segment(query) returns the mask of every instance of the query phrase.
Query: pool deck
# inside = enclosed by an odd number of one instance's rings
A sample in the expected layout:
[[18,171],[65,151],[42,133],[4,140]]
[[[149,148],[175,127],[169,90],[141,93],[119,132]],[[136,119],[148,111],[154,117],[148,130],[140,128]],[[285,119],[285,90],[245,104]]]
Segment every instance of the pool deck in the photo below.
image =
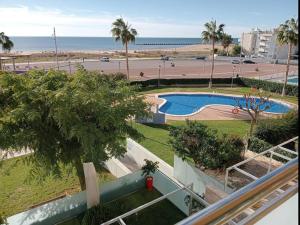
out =
[[[207,106],[199,111],[191,115],[186,115],[180,116],[170,115],[166,114],[166,120],[184,120],[188,119],[193,120],[251,120],[250,116],[247,112],[240,110],[238,114],[233,114],[232,111],[233,107],[224,105],[210,105],[212,106]],[[165,92],[167,93],[151,94],[146,94],[145,97],[146,101],[152,105],[151,111],[155,111],[156,105],[160,106],[164,103],[164,99],[158,98],[158,95],[167,94],[216,94],[228,96],[236,96],[238,95],[222,94],[218,93],[200,92]],[[282,114],[262,113],[260,117],[262,118],[277,117],[281,117]],[[284,104],[288,104],[282,101],[272,99],[273,100]],[[288,103],[289,105],[293,106],[292,104]]]

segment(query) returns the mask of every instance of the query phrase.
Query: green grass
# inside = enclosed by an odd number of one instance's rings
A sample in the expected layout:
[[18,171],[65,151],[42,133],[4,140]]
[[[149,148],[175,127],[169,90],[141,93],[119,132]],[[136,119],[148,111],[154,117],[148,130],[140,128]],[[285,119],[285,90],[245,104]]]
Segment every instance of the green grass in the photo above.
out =
[[[247,87],[237,87],[229,88],[231,87],[226,88],[226,87],[215,88],[209,89],[210,88],[192,87],[194,88],[188,87],[177,87],[179,88],[173,87],[164,87],[160,88],[143,88],[142,91],[143,94],[159,93],[170,92],[211,92],[229,94],[234,94],[243,95],[243,94],[251,92],[251,88]],[[283,100],[291,103],[298,104],[298,98],[294,96],[283,96],[283,98],[280,94],[269,92],[265,93],[271,95],[271,99],[272,98],[280,100]]]
[[[4,161],[0,170],[0,212],[4,213],[4,215],[9,216],[13,215],[19,212],[25,211],[29,207],[60,196],[64,194],[64,193],[73,194],[80,191],[80,185],[74,169],[70,170],[63,166],[61,178],[47,177],[45,181],[42,183],[35,181],[28,181],[28,177],[31,166],[24,163],[25,156]],[[103,171],[98,174],[100,183],[106,182],[115,179],[108,171]]]
[[[174,153],[171,148],[168,142],[170,137],[169,132],[170,127],[175,126],[181,126],[185,124],[185,121],[168,121],[168,123],[163,125],[143,124],[133,123],[133,127],[137,129],[141,133],[146,137],[138,142],[150,151],[156,155],[169,164],[173,166],[174,160]],[[224,121],[198,121],[206,125],[210,128],[216,129],[219,134],[230,134],[237,135],[242,137],[246,134],[249,129],[250,125],[249,121],[237,120],[236,121],[230,120]]]

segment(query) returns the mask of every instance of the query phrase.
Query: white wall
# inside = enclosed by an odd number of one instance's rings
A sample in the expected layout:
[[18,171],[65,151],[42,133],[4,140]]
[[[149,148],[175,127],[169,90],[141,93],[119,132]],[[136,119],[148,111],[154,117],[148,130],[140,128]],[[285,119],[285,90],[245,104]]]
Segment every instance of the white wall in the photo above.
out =
[[289,199],[272,211],[255,224],[258,225],[297,225],[299,217],[298,212],[298,207],[299,209],[298,202],[298,193],[297,193]]
[[[195,193],[202,195],[205,193],[206,185],[210,185],[213,186],[218,189],[224,191],[224,184],[214,178],[207,175],[205,173],[191,165],[187,162],[182,160],[181,158],[175,155],[174,156],[174,176],[177,180],[185,185],[190,185],[188,184],[193,183],[193,188]],[[233,190],[226,188],[226,193],[231,193]]]
[[110,172],[110,173],[114,175],[114,176],[118,178],[126,175],[131,173],[131,171],[122,163],[117,159],[113,158],[112,158],[105,162],[106,169],[107,168]]
[[172,167],[164,161],[155,155],[139,144],[133,140],[129,138],[127,138],[127,152],[126,154],[136,161],[137,164],[142,167],[145,163],[144,159],[146,159],[156,162],[154,161],[158,161],[159,162],[158,167],[159,165],[159,170],[171,178],[173,177],[173,167]]

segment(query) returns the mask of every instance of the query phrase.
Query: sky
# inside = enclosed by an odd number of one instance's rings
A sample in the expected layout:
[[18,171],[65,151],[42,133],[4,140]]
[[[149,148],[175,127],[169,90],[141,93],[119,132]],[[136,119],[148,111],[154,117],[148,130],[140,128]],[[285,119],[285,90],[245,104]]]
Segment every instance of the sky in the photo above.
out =
[[220,23],[225,23],[225,32],[230,34],[234,37],[240,37],[242,32],[249,32],[251,28],[270,29],[277,27],[279,24],[292,17],[298,18],[298,0],[177,0],[70,0],[0,0],[0,32],[4,32],[9,36],[51,36],[55,25],[57,36],[79,36],[104,37],[111,36],[110,30],[112,22],[117,18],[121,17],[132,25],[132,27],[136,28],[140,37],[200,37],[205,23],[213,19]]

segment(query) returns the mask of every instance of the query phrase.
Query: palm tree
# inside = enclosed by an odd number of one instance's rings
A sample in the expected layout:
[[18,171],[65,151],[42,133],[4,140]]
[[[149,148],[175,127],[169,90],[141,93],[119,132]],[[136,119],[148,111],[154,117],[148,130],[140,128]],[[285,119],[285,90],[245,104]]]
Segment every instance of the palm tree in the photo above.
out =
[[227,48],[227,57],[228,55],[228,48],[231,43],[232,45],[233,40],[231,36],[232,35],[229,35],[225,33],[224,33],[222,37],[222,45],[224,49],[224,52]]
[[211,77],[210,75],[209,88],[213,87],[212,86],[212,80],[214,69],[214,52],[215,42],[222,40],[223,33],[224,33],[223,29],[225,25],[223,24],[217,25],[216,20],[215,21],[211,21],[204,24],[206,30],[202,32],[202,39],[207,42],[211,42],[212,44],[212,56],[213,54],[212,60]]
[[[5,35],[4,32],[0,32],[0,45],[2,46],[2,50],[6,52],[8,52],[12,49],[14,45],[13,43],[8,36]],[[0,72],[2,69],[2,63],[0,58]]]
[[135,40],[135,36],[137,35],[137,31],[128,24],[128,22],[123,22],[125,21],[121,18],[119,18],[112,24],[113,28],[111,30],[113,37],[115,37],[116,42],[117,41],[121,40],[123,45],[125,45],[126,55],[126,61],[127,75],[127,79],[129,79],[129,72],[128,53],[128,43],[136,41]]
[[288,52],[287,65],[286,70],[285,79],[282,91],[282,96],[284,96],[287,83],[287,81],[289,70],[290,61],[292,49],[292,46],[296,46],[298,43],[298,18],[296,21],[294,18],[290,18],[292,19],[286,21],[284,24],[280,24],[280,25],[277,31],[277,40],[281,46],[287,44],[288,46],[289,51]]

